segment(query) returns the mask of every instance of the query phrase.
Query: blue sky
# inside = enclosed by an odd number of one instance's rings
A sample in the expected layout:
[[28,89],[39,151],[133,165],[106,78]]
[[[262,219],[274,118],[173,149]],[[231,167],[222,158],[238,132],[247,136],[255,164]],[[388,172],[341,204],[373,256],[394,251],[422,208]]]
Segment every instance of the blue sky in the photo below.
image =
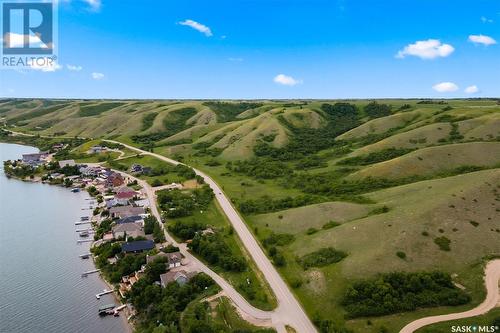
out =
[[59,0],[59,69],[52,71],[32,70],[26,71],[0,70],[0,97],[122,98],[217,98],[240,99],[265,98],[368,98],[397,97],[500,97],[500,2],[496,0],[236,0],[229,1],[152,0]]

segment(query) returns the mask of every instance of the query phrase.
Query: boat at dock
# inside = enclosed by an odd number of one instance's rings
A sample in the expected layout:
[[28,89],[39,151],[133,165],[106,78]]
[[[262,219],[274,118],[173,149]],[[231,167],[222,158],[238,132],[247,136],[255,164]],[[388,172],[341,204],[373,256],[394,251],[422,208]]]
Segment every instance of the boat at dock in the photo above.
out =
[[91,218],[88,216],[83,216],[79,219],[81,219],[81,221],[87,221]]
[[87,253],[79,255],[80,258],[83,259],[88,259],[91,255],[91,253]]
[[76,193],[80,192],[80,189],[78,188],[74,188],[70,190],[72,191],[70,192]]
[[85,231],[81,231],[79,234],[80,237],[89,237],[90,234],[89,233],[87,230],[83,230]]
[[104,316],[114,314],[115,304],[109,304],[102,306],[98,308],[98,313],[100,316]]

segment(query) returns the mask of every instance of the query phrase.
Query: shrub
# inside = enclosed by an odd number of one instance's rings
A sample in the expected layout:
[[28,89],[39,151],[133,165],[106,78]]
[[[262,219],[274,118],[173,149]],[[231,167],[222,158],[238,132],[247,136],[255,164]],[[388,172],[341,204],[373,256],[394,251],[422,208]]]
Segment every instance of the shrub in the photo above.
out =
[[401,259],[406,259],[406,253],[402,251],[397,251],[399,252],[396,252],[397,257],[399,257]]
[[395,273],[383,274],[371,279],[354,282],[347,290],[342,302],[350,318],[365,316],[378,316],[407,311],[413,311],[418,308],[425,307],[448,306],[453,306],[465,304],[470,301],[470,297],[463,291],[455,287],[451,279],[450,275],[442,272],[431,272],[409,273],[397,272]]
[[322,226],[322,229],[326,230],[329,229],[342,225],[339,223],[334,221],[330,221],[328,222]]
[[441,236],[434,239],[434,243],[438,245],[441,251],[451,251],[451,249],[450,245],[451,241],[446,237],[445,236]]
[[307,229],[306,233],[307,235],[311,235],[316,233],[319,231],[315,228],[310,227],[312,228]]
[[322,267],[330,264],[339,262],[347,256],[347,253],[335,249],[331,247],[323,248],[308,254],[298,259],[299,264],[305,269],[312,267]]

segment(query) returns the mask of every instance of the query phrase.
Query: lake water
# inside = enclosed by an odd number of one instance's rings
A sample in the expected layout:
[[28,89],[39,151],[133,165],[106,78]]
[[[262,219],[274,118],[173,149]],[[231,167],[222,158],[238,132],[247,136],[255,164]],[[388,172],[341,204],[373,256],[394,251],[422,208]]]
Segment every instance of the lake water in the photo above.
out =
[[89,210],[82,210],[83,206],[88,206],[88,193],[73,193],[61,187],[25,182],[7,178],[3,171],[3,161],[9,159],[17,159],[24,153],[36,152],[37,148],[0,143],[0,235],[0,332],[16,333],[27,332],[86,332],[91,333],[109,332],[129,332],[122,313],[119,319],[113,316],[99,317],[97,312],[98,306],[115,302],[112,295],[106,295],[97,300],[95,295],[107,287],[96,273],[82,279],[81,273],[95,268],[91,259],[83,260],[77,256],[88,252],[90,243],[77,244],[78,235],[74,230],[84,227],[73,225],[82,216],[91,214]]

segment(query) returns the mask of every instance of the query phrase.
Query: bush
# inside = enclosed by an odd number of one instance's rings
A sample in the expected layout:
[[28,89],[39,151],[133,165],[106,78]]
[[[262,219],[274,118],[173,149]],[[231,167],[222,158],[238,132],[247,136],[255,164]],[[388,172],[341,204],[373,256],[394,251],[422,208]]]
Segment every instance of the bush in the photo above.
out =
[[406,259],[406,253],[402,251],[397,251],[399,252],[396,252],[397,257],[399,257],[401,259]]
[[450,246],[451,242],[447,237],[443,236],[442,236],[434,239],[434,243],[438,245],[441,251],[451,251],[451,247]]
[[328,222],[322,226],[322,229],[326,230],[329,229],[342,225],[339,223],[334,221],[330,221]]
[[347,257],[347,253],[335,249],[331,247],[323,248],[308,254],[298,259],[299,264],[305,269],[312,267],[322,267],[330,264],[339,262],[346,257]]
[[470,296],[463,291],[455,287],[449,274],[438,272],[406,273],[399,272],[395,273],[384,274],[371,279],[354,282],[347,290],[342,302],[350,318],[366,316],[379,316],[401,312],[409,311],[413,311],[421,307],[452,306],[467,304],[470,300]]
[[307,235],[311,235],[316,233],[319,231],[315,228],[308,228],[306,232]]

